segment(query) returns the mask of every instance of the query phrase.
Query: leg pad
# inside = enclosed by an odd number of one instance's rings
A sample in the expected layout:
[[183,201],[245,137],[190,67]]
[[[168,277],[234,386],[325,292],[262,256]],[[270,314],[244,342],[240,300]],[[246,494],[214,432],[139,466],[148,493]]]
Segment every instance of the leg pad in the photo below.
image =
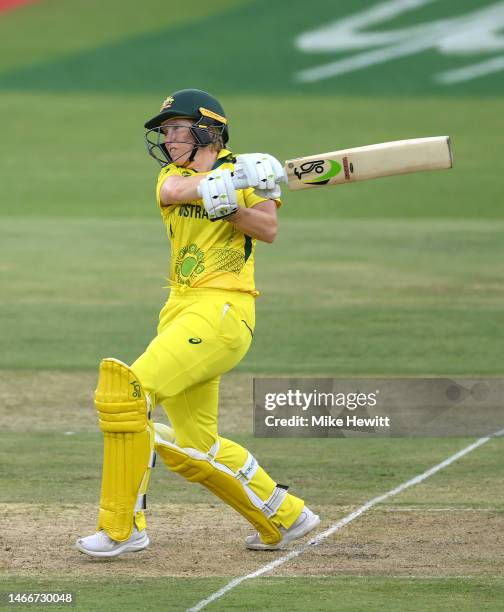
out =
[[213,457],[211,452],[205,454],[195,449],[181,448],[176,445],[161,438],[157,423],[156,426],[155,448],[169,469],[177,473],[189,481],[200,483],[246,518],[256,529],[259,533],[263,542],[270,544],[276,544],[281,540],[282,535],[279,529],[270,518],[276,512],[286,494],[286,488],[281,486],[275,488],[270,498],[264,502],[255,495],[244,481],[243,472],[233,473],[230,469],[214,460],[217,453],[217,448]]
[[135,513],[139,512],[141,516],[141,524],[137,525],[142,529],[144,520],[141,512],[145,506],[145,494],[155,457],[153,447],[153,430],[150,424],[150,400],[132,371],[126,364],[114,359],[104,359],[100,365],[99,381],[95,396],[95,404],[98,412],[100,429],[104,432],[104,455],[98,529],[104,529],[111,538],[118,541],[128,540],[132,532],[135,520]]

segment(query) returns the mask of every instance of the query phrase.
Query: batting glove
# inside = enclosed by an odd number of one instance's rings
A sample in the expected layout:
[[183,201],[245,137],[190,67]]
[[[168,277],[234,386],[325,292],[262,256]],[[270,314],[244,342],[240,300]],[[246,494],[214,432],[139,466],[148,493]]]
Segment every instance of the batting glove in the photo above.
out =
[[266,200],[275,200],[281,198],[281,190],[280,185],[277,184],[274,188],[269,190],[267,189],[254,189],[255,194],[260,197],[264,198]]
[[233,176],[233,183],[236,189],[241,189],[251,187],[261,190],[271,190],[275,189],[276,185],[281,182],[286,182],[286,179],[283,167],[279,160],[268,154],[246,154],[237,156]]
[[209,173],[206,178],[199,183],[197,190],[203,201],[204,206],[210,220],[214,221],[225,218],[238,210],[238,204],[236,191],[233,182],[230,169],[218,169]]

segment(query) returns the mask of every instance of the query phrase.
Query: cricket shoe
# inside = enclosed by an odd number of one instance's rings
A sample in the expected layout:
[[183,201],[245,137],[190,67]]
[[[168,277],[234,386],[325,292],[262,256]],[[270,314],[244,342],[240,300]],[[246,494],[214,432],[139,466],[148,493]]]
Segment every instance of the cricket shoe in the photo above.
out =
[[149,539],[146,530],[139,531],[135,526],[130,537],[124,541],[117,541],[112,539],[102,530],[90,536],[78,539],[76,543],[77,549],[81,552],[94,557],[107,558],[115,557],[127,552],[136,552],[145,549],[149,544]]
[[245,539],[246,547],[252,550],[279,550],[287,548],[290,542],[306,535],[320,524],[320,520],[319,516],[313,513],[308,507],[305,506],[297,519],[289,529],[279,528],[283,536],[281,541],[275,544],[267,544],[263,543],[258,533],[249,536]]

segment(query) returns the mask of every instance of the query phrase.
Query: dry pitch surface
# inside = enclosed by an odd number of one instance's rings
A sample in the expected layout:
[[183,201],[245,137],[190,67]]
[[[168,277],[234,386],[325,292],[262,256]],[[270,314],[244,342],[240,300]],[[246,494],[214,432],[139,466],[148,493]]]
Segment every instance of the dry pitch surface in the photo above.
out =
[[[147,551],[134,555],[126,555],[116,560],[97,561],[80,554],[73,548],[76,535],[93,533],[95,525],[96,504],[72,505],[63,503],[58,507],[36,504],[0,504],[1,570],[19,576],[45,577],[49,575],[111,577],[157,577],[234,576],[250,573],[274,558],[276,553],[244,552],[242,540],[250,531],[242,521],[237,521],[233,511],[219,505],[203,508],[177,504],[150,504],[149,509],[149,530],[151,534],[151,545]],[[331,576],[340,574],[406,576],[479,576],[503,573],[504,515],[482,509],[451,508],[403,509],[387,508],[374,510],[323,543],[277,569],[275,575]],[[323,519],[321,529],[325,528],[352,511],[355,507],[318,506]]]
[[[110,561],[96,561],[79,554],[73,547],[76,536],[91,533],[95,528],[96,503],[79,504],[65,502],[65,491],[61,491],[59,504],[33,503],[1,503],[0,508],[0,567],[7,575],[23,577],[65,576],[110,577],[156,577],[235,576],[250,573],[283,553],[244,552],[243,539],[250,531],[246,523],[218,501],[208,498],[211,503],[157,503],[151,498],[148,515],[151,545],[147,551]],[[490,485],[489,498],[497,499],[500,495],[495,481],[470,483],[463,491],[453,487],[440,491],[435,476],[424,484],[422,502],[400,505],[400,497],[392,498],[389,503],[374,508],[316,547],[277,569],[275,575],[327,576],[343,574],[347,575],[412,576],[421,577],[498,575],[504,573],[504,513],[491,505],[467,507],[465,492]],[[0,372],[0,424],[4,432],[81,432],[96,431],[92,397],[97,375],[88,373],[32,372]],[[222,391],[222,430],[230,434],[251,431],[251,377],[247,375],[231,375],[226,378]],[[354,505],[316,504],[324,529],[354,510],[363,502],[359,498]],[[441,499],[441,503],[428,503],[433,498]],[[20,384],[12,386],[13,376]],[[40,398],[40,389],[44,389],[44,397]]]

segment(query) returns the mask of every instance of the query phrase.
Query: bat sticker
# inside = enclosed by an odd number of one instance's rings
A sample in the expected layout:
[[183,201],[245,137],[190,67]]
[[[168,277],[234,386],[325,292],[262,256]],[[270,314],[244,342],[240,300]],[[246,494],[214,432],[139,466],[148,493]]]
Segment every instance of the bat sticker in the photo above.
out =
[[345,155],[345,157],[343,157],[343,165],[345,177],[348,181],[350,179],[350,175],[349,168],[348,159]]
[[[300,181],[306,184],[324,185],[329,182],[330,179],[338,174],[341,170],[341,165],[337,162],[333,160],[316,160],[303,163],[298,167],[294,169],[294,173]],[[302,180],[302,175],[314,173],[323,175],[318,178],[312,178],[308,180]],[[329,163],[329,169],[325,172],[326,168],[325,163]]]
[[324,170],[324,160],[317,160],[303,163],[299,168],[295,168],[294,171],[295,174],[300,180],[303,175],[308,173],[315,172],[318,174],[322,173]]

